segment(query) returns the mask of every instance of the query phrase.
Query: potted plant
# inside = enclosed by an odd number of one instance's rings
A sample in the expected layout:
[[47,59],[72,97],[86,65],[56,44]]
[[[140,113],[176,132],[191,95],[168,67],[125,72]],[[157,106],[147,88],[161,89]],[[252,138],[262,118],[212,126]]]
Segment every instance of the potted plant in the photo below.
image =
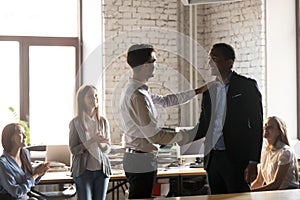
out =
[[21,120],[18,116],[18,115],[13,107],[12,107],[7,108],[11,111],[17,121],[19,121],[20,124],[24,127],[26,136],[26,143],[29,147],[30,145],[30,132],[29,123],[27,121]]

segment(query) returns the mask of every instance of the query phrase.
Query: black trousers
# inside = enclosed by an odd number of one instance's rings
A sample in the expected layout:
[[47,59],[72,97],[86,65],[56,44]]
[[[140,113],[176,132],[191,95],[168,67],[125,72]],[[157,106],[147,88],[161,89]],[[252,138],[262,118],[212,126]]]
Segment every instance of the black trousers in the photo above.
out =
[[212,150],[210,153],[209,163],[207,169],[206,168],[207,173],[210,190],[211,194],[224,194],[229,193],[250,192],[250,185],[245,182],[244,175],[244,171],[248,164],[249,163],[236,163],[229,159],[226,151],[218,151]]
[[156,155],[155,155],[151,153],[125,153],[124,156],[123,161],[123,165],[127,181],[128,181],[129,185],[129,199],[147,198],[151,198],[152,196],[152,191],[156,180],[157,172],[157,160]]
[[152,194],[153,188],[156,178],[157,171],[152,171],[154,172],[140,173],[125,173],[126,175],[127,180],[129,184],[129,199],[151,198],[152,198]]

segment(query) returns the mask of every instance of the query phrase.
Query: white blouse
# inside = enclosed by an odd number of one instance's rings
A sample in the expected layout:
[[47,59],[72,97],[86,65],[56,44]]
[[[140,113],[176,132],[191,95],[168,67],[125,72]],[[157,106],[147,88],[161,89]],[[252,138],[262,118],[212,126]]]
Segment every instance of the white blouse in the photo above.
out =
[[[88,152],[89,150],[89,155],[86,168],[91,171],[101,170],[102,169],[101,164],[99,160],[99,154],[98,150],[99,148],[98,143],[92,143],[89,147]],[[88,140],[93,137],[93,136],[99,132],[99,123],[96,117],[96,115],[93,115],[93,117],[88,117],[90,116],[86,115],[86,119],[87,131],[86,130],[87,140]]]
[[282,146],[284,147],[278,149],[272,150],[266,149],[262,152],[261,163],[260,170],[261,168],[262,175],[266,184],[269,184],[274,178],[277,169],[279,165],[285,165],[289,163],[290,163],[289,169],[288,170],[282,183],[279,188],[279,189],[283,189],[298,188],[299,184],[296,179],[296,176],[295,176],[297,164],[296,163],[297,161],[296,156],[293,150],[290,146],[286,145]]

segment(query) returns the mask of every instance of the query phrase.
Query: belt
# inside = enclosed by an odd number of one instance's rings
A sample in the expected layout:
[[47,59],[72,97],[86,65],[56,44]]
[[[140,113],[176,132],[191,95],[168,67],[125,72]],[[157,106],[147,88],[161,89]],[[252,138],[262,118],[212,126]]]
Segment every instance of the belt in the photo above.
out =
[[225,153],[226,151],[226,149],[222,150],[218,150],[212,149],[211,152],[213,154]]
[[137,150],[130,148],[126,148],[126,152],[129,153],[146,153],[146,152],[138,150]]
[[225,149],[214,149],[213,147],[212,151],[214,151],[223,152],[227,150]]

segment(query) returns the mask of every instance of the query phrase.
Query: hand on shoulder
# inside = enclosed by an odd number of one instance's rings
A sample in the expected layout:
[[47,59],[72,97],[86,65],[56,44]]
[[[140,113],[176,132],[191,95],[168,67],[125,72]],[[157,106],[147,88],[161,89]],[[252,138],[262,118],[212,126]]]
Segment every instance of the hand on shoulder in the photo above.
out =
[[195,89],[195,93],[198,94],[203,93],[209,89],[213,84],[215,81],[214,79],[213,81],[211,81],[200,87]]

